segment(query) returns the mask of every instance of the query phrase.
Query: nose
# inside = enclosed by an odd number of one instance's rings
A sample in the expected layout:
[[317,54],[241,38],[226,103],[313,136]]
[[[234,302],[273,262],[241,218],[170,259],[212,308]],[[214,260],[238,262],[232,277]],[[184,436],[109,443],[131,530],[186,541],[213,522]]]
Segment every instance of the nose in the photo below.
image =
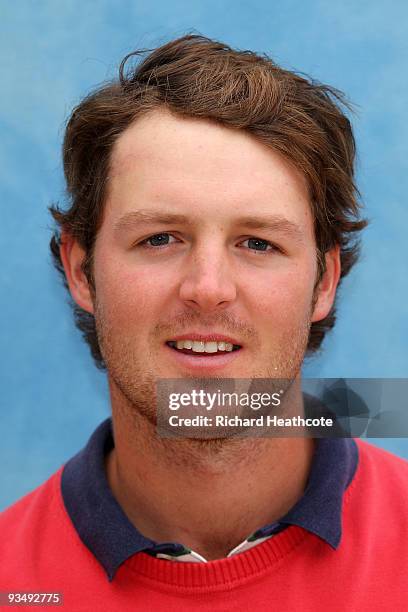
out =
[[229,306],[235,300],[237,293],[236,285],[227,255],[221,246],[214,246],[210,247],[207,243],[207,247],[197,248],[191,255],[187,272],[181,284],[179,294],[182,301],[187,305],[197,311],[208,312],[223,310]]

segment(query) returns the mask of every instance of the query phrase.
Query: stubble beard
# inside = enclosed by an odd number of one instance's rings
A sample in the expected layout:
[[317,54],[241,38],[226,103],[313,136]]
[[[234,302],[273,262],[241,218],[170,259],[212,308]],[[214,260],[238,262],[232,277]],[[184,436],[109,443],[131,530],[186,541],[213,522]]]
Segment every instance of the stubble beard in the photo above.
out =
[[[234,454],[236,461],[240,462],[240,452],[244,446],[247,451],[256,444],[260,452],[261,438],[246,438],[236,439],[229,437],[225,438],[201,439],[193,438],[173,439],[159,438],[156,433],[157,414],[156,377],[153,371],[146,369],[145,363],[154,363],[154,354],[140,356],[132,336],[118,333],[106,318],[100,303],[94,298],[95,323],[101,352],[107,368],[111,395],[113,417],[128,423],[130,437],[138,439],[142,436],[148,436],[154,445],[158,445],[172,454],[172,461],[175,460],[174,449],[177,444],[178,460],[181,466],[188,462],[189,466],[198,469],[204,455],[211,456],[219,455],[220,462],[227,446],[229,455]],[[315,301],[313,300],[309,313],[297,328],[288,330],[280,340],[269,363],[249,373],[247,378],[257,378],[285,380],[288,386],[299,374],[307,348],[311,324],[311,315]],[[232,333],[240,329],[240,337],[252,338],[259,342],[257,331],[232,319],[224,313],[212,323]],[[164,338],[163,332],[175,328],[179,329],[197,318],[195,314],[185,313],[180,315],[172,325],[158,324],[153,332]]]

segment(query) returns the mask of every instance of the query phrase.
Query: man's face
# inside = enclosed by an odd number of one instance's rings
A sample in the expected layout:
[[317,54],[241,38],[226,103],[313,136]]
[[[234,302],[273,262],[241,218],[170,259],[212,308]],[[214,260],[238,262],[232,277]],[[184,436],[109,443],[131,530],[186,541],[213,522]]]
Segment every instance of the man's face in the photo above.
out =
[[[133,404],[139,404],[142,396],[148,401],[155,378],[205,377],[240,378],[263,377],[295,378],[298,374],[306,349],[311,321],[323,318],[329,309],[335,293],[312,306],[317,272],[316,249],[308,189],[303,175],[281,156],[242,131],[228,129],[203,120],[178,118],[163,111],[156,111],[137,121],[122,134],[114,147],[103,221],[96,240],[94,256],[95,300],[93,307],[102,350],[111,380]],[[200,343],[206,339],[211,344],[189,346],[188,341]],[[193,348],[209,350],[218,352],[195,352]]]

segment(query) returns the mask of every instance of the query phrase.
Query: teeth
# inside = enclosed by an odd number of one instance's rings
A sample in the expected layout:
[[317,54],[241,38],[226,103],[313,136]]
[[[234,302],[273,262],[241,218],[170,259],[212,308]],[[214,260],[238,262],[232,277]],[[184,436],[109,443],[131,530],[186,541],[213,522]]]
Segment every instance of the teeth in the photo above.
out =
[[194,352],[204,353],[215,353],[219,351],[231,352],[233,349],[233,344],[228,342],[220,341],[221,342],[212,341],[206,342],[193,340],[187,339],[189,340],[179,340],[174,343],[177,349],[190,349]]
[[193,352],[205,352],[205,343],[200,341],[193,341],[193,345],[192,348]]

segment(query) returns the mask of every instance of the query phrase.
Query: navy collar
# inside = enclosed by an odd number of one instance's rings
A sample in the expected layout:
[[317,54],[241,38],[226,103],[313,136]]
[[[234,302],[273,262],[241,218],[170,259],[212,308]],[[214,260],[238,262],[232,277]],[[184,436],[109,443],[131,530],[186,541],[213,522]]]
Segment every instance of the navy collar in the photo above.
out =
[[[141,534],[129,520],[111,492],[105,473],[105,456],[113,448],[112,423],[109,418],[100,424],[90,438],[85,448],[67,462],[63,470],[61,483],[62,495],[66,510],[81,540],[103,566],[110,580],[112,580],[119,566],[136,553],[162,547]],[[307,486],[304,495],[289,512],[276,523],[263,527],[255,533],[259,537],[275,531],[277,525],[297,525],[318,536],[335,549],[339,546],[342,530],[342,502],[344,492],[354,476],[358,461],[358,451],[356,443],[351,438],[339,438],[331,439],[321,438],[316,440],[316,448]]]

